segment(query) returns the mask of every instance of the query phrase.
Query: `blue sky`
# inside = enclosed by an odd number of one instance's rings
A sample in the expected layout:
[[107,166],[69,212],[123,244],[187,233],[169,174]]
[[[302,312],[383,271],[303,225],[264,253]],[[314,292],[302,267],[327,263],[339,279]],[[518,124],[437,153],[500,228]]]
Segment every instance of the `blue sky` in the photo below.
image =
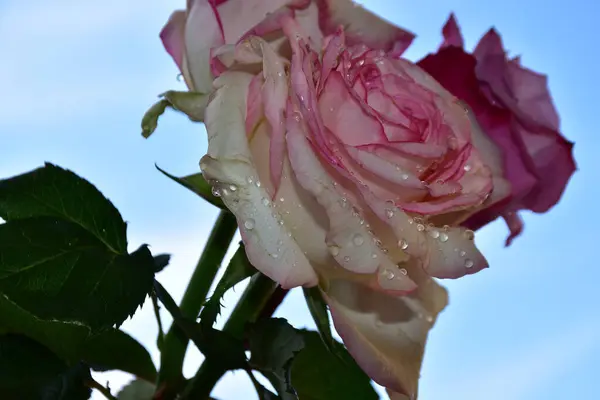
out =
[[[597,17],[600,13],[600,4],[592,0],[541,0],[490,2],[470,0],[364,0],[362,4],[419,35],[406,57],[417,59],[440,44],[440,29],[451,10],[455,11],[470,49],[487,29],[495,24],[512,55],[522,54],[525,66],[547,73],[566,137],[576,142],[575,152],[579,168],[561,202],[546,215],[525,214],[526,232],[508,249],[502,247],[507,230],[502,222],[495,222],[477,234],[477,243],[489,260],[492,268],[458,281],[444,282],[450,290],[451,303],[432,332],[422,373],[421,400],[556,400],[570,398],[589,400],[600,398],[596,378],[600,365],[599,269],[597,259],[600,220],[594,206],[600,194],[596,181],[600,170],[597,125],[600,59],[597,50]],[[130,247],[149,242],[154,251],[173,253],[173,263],[158,279],[179,299],[217,212],[154,170],[154,162],[178,176],[195,172],[207,146],[204,129],[171,112],[163,118],[158,132],[149,140],[142,139],[139,127],[140,117],[162,91],[185,88],[176,78],[177,70],[160,45],[157,34],[172,10],[183,6],[185,1],[145,0],[86,2],[71,0],[1,0],[0,5],[0,89],[0,176],[5,177],[32,169],[48,161],[70,168],[93,182],[116,204],[129,224]],[[156,328],[151,310],[147,305],[123,327],[147,345],[155,355]],[[215,394],[220,399],[255,399],[246,376],[232,373],[218,384]],[[298,326],[312,326],[300,293],[293,293],[277,313]],[[97,376],[116,390],[130,379],[123,373],[108,373]],[[192,375],[202,358],[195,350],[186,361],[186,374]],[[241,291],[240,287],[226,298],[230,305]]]

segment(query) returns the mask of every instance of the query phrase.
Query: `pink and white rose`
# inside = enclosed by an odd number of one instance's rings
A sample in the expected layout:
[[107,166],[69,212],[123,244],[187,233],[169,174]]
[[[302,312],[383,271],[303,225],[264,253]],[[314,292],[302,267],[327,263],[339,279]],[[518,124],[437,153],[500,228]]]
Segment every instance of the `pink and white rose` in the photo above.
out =
[[359,365],[377,382],[396,394],[415,398],[427,333],[447,303],[447,292],[431,278],[458,278],[488,267],[485,259],[475,246],[473,232],[458,224],[494,205],[510,191],[510,184],[503,174],[503,155],[497,145],[482,132],[470,110],[421,68],[401,57],[414,35],[383,20],[349,0],[188,0],[187,10],[175,12],[161,34],[164,45],[180,69],[190,90],[205,94],[204,120],[208,134],[208,151],[201,161],[201,170],[237,219],[249,259],[256,268],[286,288],[319,285],[329,304],[336,328]]

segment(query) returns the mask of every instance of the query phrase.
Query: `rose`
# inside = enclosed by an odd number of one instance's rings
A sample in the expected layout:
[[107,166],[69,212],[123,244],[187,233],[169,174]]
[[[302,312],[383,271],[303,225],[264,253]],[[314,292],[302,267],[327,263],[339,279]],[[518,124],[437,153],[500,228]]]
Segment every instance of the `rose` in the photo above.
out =
[[576,168],[572,153],[573,144],[562,136],[559,129],[559,118],[548,90],[546,77],[521,66],[519,56],[508,60],[498,33],[493,29],[483,36],[471,55],[463,50],[463,40],[453,14],[443,28],[444,41],[437,53],[426,57],[417,63],[453,94],[470,105],[484,131],[501,151],[503,163],[498,175],[503,176],[510,182],[510,190],[495,190],[489,201],[497,204],[482,209],[462,224],[475,230],[502,215],[511,231],[506,242],[507,246],[523,230],[523,223],[516,211],[525,209],[540,213],[546,212],[558,202],[569,180]]
[[445,290],[429,277],[456,278],[488,266],[474,244],[472,232],[456,225],[457,218],[478,212],[495,186],[504,181],[492,173],[500,169],[500,156],[460,102],[417,66],[400,57],[413,35],[382,20],[348,0],[235,0],[217,1],[196,0],[188,2],[188,10],[174,13],[161,35],[166,48],[178,64],[190,90],[206,93],[199,105],[209,102],[204,113],[209,142],[207,154],[201,159],[201,169],[227,207],[236,215],[249,259],[254,266],[286,288],[319,285],[328,301],[336,328],[356,361],[374,380],[396,392],[414,398],[427,334],[448,299]]

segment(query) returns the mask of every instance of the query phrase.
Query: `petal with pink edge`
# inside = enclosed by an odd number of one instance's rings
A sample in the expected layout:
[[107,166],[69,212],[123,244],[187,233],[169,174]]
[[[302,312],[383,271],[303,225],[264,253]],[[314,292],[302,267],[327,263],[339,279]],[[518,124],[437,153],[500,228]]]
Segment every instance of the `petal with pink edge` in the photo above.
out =
[[364,44],[371,48],[390,52],[392,57],[401,55],[410,45],[415,37],[413,33],[406,31],[379,17],[352,0],[316,0],[319,7],[319,19],[321,28],[326,35],[333,34],[340,25],[344,26],[347,44],[352,45]]
[[404,274],[398,272],[398,268],[387,256],[381,247],[380,241],[369,232],[364,220],[343,195],[338,192],[337,185],[331,181],[331,177],[327,174],[302,131],[301,126],[302,121],[298,113],[288,118],[287,137],[288,153],[293,170],[298,181],[303,188],[314,196],[318,203],[324,208],[329,220],[329,229],[326,240],[332,257],[345,269],[359,274],[370,274],[378,272],[378,280],[381,290],[407,292],[415,289],[415,283]]
[[263,186],[259,183],[245,131],[245,118],[247,93],[252,79],[252,75],[240,72],[227,72],[215,80],[215,91],[207,107],[205,123],[208,135],[208,151],[201,161],[201,168],[205,176],[221,193],[222,199],[225,204],[237,218],[241,233],[249,260],[255,267],[285,288],[289,288],[302,285],[313,286],[317,284],[317,276],[309,262],[285,226],[280,221],[268,203],[264,201],[269,195]]

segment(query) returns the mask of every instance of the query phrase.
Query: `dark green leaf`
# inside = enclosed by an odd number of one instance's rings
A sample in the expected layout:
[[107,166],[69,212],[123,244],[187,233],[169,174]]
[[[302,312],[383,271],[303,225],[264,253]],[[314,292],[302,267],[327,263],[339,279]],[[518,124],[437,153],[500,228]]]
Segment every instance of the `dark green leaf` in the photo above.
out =
[[154,272],[157,273],[161,271],[168,266],[169,262],[170,262],[171,256],[170,254],[160,254],[155,256],[154,257],[155,268]]
[[95,369],[104,371],[113,369],[124,371],[149,381],[154,381],[156,377],[156,369],[149,353],[139,342],[124,332],[116,329],[112,329],[91,338],[86,343],[82,358]]
[[156,165],[155,167],[166,176],[183,186],[195,193],[211,204],[221,209],[227,209],[223,203],[222,200],[212,194],[212,188],[204,178],[202,173],[198,173],[180,178],[173,175],[165,171]]
[[302,334],[291,326],[285,319],[279,318],[275,318],[261,321],[254,325],[250,333],[249,342],[251,354],[251,366],[264,374],[271,382],[283,399],[295,398],[289,382],[289,370],[290,362],[294,357],[304,346],[304,342]]
[[77,225],[99,240],[114,253],[127,254],[126,225],[117,209],[92,184],[76,175],[72,172],[46,162],[45,166],[24,174],[0,181],[0,216],[7,221],[32,217],[49,216],[67,220]]
[[303,288],[304,295],[310,312],[315,322],[320,336],[324,344],[329,351],[333,352],[337,349],[336,342],[332,335],[330,320],[327,308],[327,304],[324,299],[318,286],[311,288]]
[[[77,355],[77,350],[73,348],[86,338],[90,331],[106,328],[122,323],[144,301],[147,294],[152,288],[154,261],[147,247],[143,246],[131,255],[119,255],[109,250],[94,236],[75,223],[50,217],[40,217],[8,221],[0,226],[0,309],[7,308],[6,312],[0,312],[0,324],[12,330],[34,338],[61,355],[69,358],[74,354],[66,354],[62,351],[68,346]],[[77,340],[65,342],[64,333],[73,340],[76,335]],[[66,328],[70,333],[63,332]]]
[[291,382],[300,400],[344,400],[349,399],[374,400],[379,398],[377,394],[371,385],[370,379],[360,368],[340,343],[336,343],[335,353],[340,355],[340,357],[335,356],[332,352],[328,351],[317,333],[305,331],[304,336],[305,347],[294,357],[291,367]]
[[205,356],[212,359],[220,364],[224,369],[229,370],[245,368],[247,364],[243,342],[224,332],[205,326],[199,324],[184,317],[175,302],[169,294],[159,282],[155,281],[155,291],[157,296],[169,312],[173,317],[174,321]]
[[86,384],[89,380],[91,378],[89,369],[90,368],[80,363],[71,368],[65,373],[61,375],[50,384],[43,388],[42,393],[41,400],[88,400],[91,396],[91,390]]
[[259,398],[259,400],[276,400],[281,398],[279,397],[264,387],[256,378],[253,374],[251,370],[248,370],[247,372],[254,386]]
[[118,393],[117,398],[120,400],[152,400],[156,389],[156,386],[152,383],[141,380],[134,380],[127,385]]
[[248,261],[243,244],[240,242],[240,246],[232,258],[224,274],[211,297],[205,304],[200,316],[200,323],[204,326],[212,327],[220,311],[221,306],[220,302],[225,293],[231,288],[245,279],[252,276],[257,271]]
[[0,336],[0,392],[3,398],[17,399],[21,397],[26,398],[33,398],[40,393],[42,388],[68,370],[68,365],[44,346],[22,335],[7,334]]

